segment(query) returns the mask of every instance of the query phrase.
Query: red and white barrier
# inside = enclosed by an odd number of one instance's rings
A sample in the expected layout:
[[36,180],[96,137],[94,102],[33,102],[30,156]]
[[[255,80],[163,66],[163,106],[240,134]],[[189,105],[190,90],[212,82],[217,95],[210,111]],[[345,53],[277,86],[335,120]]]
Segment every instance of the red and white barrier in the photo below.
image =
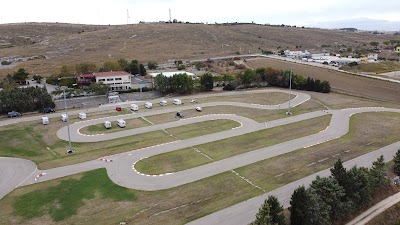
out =
[[36,181],[41,177],[47,174],[44,172],[39,174],[35,177],[35,181]]
[[113,162],[113,160],[111,159],[105,159],[104,158],[100,159],[101,161],[108,162]]

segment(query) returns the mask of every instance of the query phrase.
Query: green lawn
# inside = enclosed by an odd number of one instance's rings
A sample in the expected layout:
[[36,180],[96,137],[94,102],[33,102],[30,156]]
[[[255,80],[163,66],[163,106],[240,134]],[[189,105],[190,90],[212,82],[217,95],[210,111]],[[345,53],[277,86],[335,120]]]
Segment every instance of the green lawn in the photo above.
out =
[[[329,124],[331,115],[327,115],[321,117],[273,128],[250,133],[209,143],[197,146],[193,146],[216,161],[227,158],[247,152],[274,145],[283,142],[310,135],[318,132],[326,128]],[[138,171],[147,174],[157,174],[180,171],[212,162],[209,159],[198,153],[192,148],[187,148],[171,152],[162,154],[141,160],[135,166]]]
[[61,181],[58,185],[42,190],[37,190],[17,197],[14,202],[15,214],[21,217],[25,220],[40,217],[44,215],[49,215],[53,221],[61,221],[74,215],[84,205],[84,201],[87,200],[94,199],[95,197],[106,198],[116,201],[133,201],[137,198],[133,190],[119,186],[112,182],[107,175],[104,168],[84,173],[80,179],[66,179]]
[[[91,125],[80,129],[81,134],[92,134],[109,133],[121,131],[118,126],[116,121],[112,121],[111,124],[112,124],[112,128],[111,129],[107,129],[105,128],[103,123],[99,124]],[[151,125],[143,119],[141,118],[135,118],[133,119],[129,119],[125,120],[127,126],[123,129],[132,129],[147,126]]]

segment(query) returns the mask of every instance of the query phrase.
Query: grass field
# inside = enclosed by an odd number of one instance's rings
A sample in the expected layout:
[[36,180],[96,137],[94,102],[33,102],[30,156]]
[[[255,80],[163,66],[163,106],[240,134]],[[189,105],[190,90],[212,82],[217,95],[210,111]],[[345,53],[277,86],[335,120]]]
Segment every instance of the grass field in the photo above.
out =
[[[273,128],[250,133],[226,139],[197,146],[193,146],[211,158],[216,161],[227,158],[247,152],[265,147],[271,146],[279,143],[295,139],[316,133],[326,128],[329,124],[331,115],[321,117],[295,123]],[[141,160],[135,166],[136,169],[141,172],[147,174],[157,174],[180,171],[212,162],[211,160],[198,153],[192,148],[186,148],[179,150],[162,154]]]
[[400,102],[400,84],[353,75],[331,70],[290,62],[275,59],[265,58],[260,58],[258,59],[249,59],[246,64],[253,68],[264,67],[271,67],[277,69],[287,70],[292,67],[294,73],[302,75],[305,77],[309,77],[317,79],[329,81],[333,91],[335,92],[372,99],[388,101],[397,103]]
[[[135,191],[136,200],[132,202],[117,202],[111,199],[104,199],[99,196],[89,200],[84,200],[84,206],[79,209],[76,214],[56,223],[59,224],[82,224],[86,223],[97,224],[117,224],[121,221],[136,224],[182,224],[258,195],[264,193],[231,172],[227,172],[175,188],[162,191],[149,192]],[[349,134],[342,138],[313,147],[269,159],[244,167],[234,170],[265,190],[268,191],[281,186],[330,166],[338,159],[332,157],[332,155],[351,149],[350,153],[341,155],[343,161],[392,143],[399,140],[400,131],[397,125],[400,121],[400,115],[393,113],[367,113],[354,115],[351,120],[351,128]],[[39,216],[25,221],[21,217],[15,215],[16,211],[14,207],[15,203],[20,196],[28,196],[38,190],[47,192],[50,188],[59,185],[62,180],[72,179],[69,177],[19,188],[0,201],[2,208],[0,212],[0,224],[14,224],[24,222],[24,224],[53,224],[53,219],[48,215]],[[311,163],[327,157],[331,157],[313,166],[305,166]],[[75,175],[71,177],[80,177],[83,175]]]
[[356,72],[371,72],[379,74],[380,73],[384,73],[389,72],[396,71],[400,70],[400,64],[399,62],[395,62],[387,61],[388,62],[370,63],[366,63],[360,64],[356,66],[352,67],[348,66],[344,66],[343,69],[347,71]]

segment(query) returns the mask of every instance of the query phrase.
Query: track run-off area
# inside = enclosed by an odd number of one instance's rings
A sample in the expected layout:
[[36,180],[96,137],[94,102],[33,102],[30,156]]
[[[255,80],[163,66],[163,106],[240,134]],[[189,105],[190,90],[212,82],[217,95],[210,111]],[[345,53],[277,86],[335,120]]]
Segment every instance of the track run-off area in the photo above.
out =
[[[349,132],[350,120],[351,116],[358,113],[375,112],[391,112],[400,113],[400,109],[376,107],[354,108],[331,110],[322,110],[296,115],[288,116],[284,118],[262,123],[257,122],[251,119],[233,114],[209,114],[170,122],[131,129],[126,128],[120,131],[110,133],[89,135],[79,132],[82,128],[120,119],[132,119],[161,114],[194,109],[194,105],[183,105],[174,107],[156,110],[140,111],[136,113],[81,121],[69,125],[71,142],[97,142],[135,135],[160,130],[213,120],[218,120],[222,119],[235,121],[241,125],[231,129],[211,134],[180,140],[100,158],[82,163],[45,170],[38,170],[34,162],[24,159],[0,157],[0,199],[16,188],[19,187],[101,168],[106,168],[108,175],[112,181],[121,186],[133,189],[151,191],[167,189],[196,181],[273,157],[313,146],[342,137]],[[323,131],[310,135],[252,151],[178,172],[162,174],[145,174],[135,169],[135,164],[140,160],[161,154],[237,136],[253,132],[320,117],[331,114],[329,126]],[[191,222],[190,224],[246,224],[252,221],[258,209],[268,195],[275,195],[285,207],[288,207],[291,194],[299,185],[309,185],[317,175],[325,176],[330,174],[328,169],[286,185],[272,191]],[[295,107],[309,100],[311,96],[305,93],[292,91],[291,94],[296,96],[289,101],[278,105],[264,105],[236,102],[211,102],[195,104],[205,109],[212,106],[235,106],[267,110],[274,110],[283,109],[289,106]],[[345,167],[358,166],[369,166],[378,156],[383,155],[388,162],[400,147],[400,141],[373,152],[361,156],[346,162]],[[225,96],[269,92],[279,92],[289,94],[286,90],[269,89],[243,92],[230,92],[218,94],[212,96]],[[34,116],[0,121],[0,126],[21,122],[40,120],[41,116]],[[63,140],[68,140],[68,132],[66,126],[57,131],[57,137]],[[89,110],[93,112],[104,110],[104,108],[101,107]],[[59,117],[61,113],[50,114],[49,117]],[[75,115],[80,111],[70,111],[69,115]]]

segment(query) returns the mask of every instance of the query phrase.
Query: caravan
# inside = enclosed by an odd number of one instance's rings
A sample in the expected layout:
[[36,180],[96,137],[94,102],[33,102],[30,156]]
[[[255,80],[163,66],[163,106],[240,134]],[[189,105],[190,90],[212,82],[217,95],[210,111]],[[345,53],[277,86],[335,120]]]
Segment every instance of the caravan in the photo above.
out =
[[45,125],[49,124],[49,118],[47,116],[43,116],[42,118],[42,122],[44,126]]
[[86,113],[82,112],[81,111],[78,115],[79,118],[82,119],[86,119],[87,118]]
[[183,102],[179,99],[174,99],[173,102],[173,104],[177,105],[181,105],[182,103]]
[[118,119],[117,121],[117,125],[122,128],[126,126],[126,122],[122,119]]
[[61,114],[61,118],[63,122],[67,122],[68,120],[68,115],[66,114]]
[[138,111],[139,109],[138,105],[136,104],[131,104],[130,109],[133,111]]
[[106,121],[104,122],[104,126],[106,129],[110,129],[112,126],[110,121]]
[[152,103],[150,102],[146,102],[144,106],[149,109],[153,108],[152,107]]
[[166,106],[167,105],[167,101],[166,100],[162,100],[162,102],[161,100],[159,104],[162,106]]

